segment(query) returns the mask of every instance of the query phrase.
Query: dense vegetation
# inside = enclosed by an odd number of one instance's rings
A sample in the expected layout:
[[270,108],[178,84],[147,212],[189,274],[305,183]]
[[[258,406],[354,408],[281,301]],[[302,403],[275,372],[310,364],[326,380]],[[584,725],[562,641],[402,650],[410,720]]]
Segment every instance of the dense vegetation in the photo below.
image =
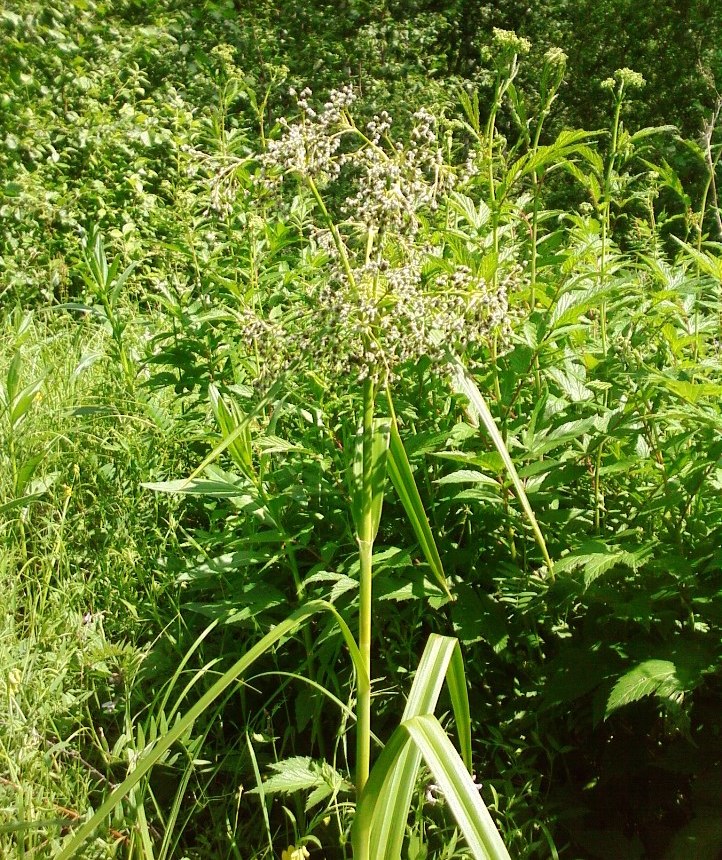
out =
[[660,14],[657,4],[544,2],[532,12],[517,2],[346,0],[342,2],[14,2],[0,12],[0,461],[0,584],[5,601],[0,638],[0,856],[77,858],[356,857],[403,857],[716,858],[722,850],[719,798],[722,792],[722,222],[719,205],[722,17],[713,3],[688,1]]

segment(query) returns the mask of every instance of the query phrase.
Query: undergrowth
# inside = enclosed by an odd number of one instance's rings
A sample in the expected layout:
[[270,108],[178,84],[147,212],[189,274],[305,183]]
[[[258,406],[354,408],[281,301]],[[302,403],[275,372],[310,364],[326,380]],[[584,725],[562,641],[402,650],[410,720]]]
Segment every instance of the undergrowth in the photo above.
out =
[[[722,847],[717,810],[722,770],[720,730],[722,271],[716,184],[720,151],[717,111],[698,143],[682,141],[671,126],[635,129],[634,101],[644,94],[642,75],[622,68],[597,90],[608,105],[608,129],[558,130],[551,121],[563,91],[566,55],[547,51],[535,87],[523,92],[518,80],[529,44],[512,32],[495,31],[485,88],[451,87],[424,111],[391,117],[349,89],[317,100],[311,92],[288,93],[287,69],[270,65],[253,78],[229,44],[211,50],[201,29],[133,23],[132,3],[96,41],[92,3],[70,28],[58,9],[31,23],[5,14],[4,25],[38,49],[37,34],[55,21],[79,67],[65,83],[15,82],[17,98],[43,106],[15,126],[2,208],[12,226],[5,239],[0,367],[0,582],[5,601],[0,642],[0,855],[10,857],[348,857],[364,840],[365,803],[398,801],[375,775],[381,747],[424,727],[440,746],[468,730],[475,788],[512,857],[714,857]],[[408,858],[472,856],[453,798],[425,763],[406,786],[409,815],[398,822]],[[670,164],[681,149],[695,160],[704,182],[686,187]],[[418,705],[434,659],[450,680]],[[175,57],[196,88],[171,93]],[[125,70],[112,82],[98,69],[112,54]],[[57,113],[68,99],[89,128]],[[55,115],[56,130],[37,134],[43,110]],[[452,657],[450,636],[459,641],[466,676]]]

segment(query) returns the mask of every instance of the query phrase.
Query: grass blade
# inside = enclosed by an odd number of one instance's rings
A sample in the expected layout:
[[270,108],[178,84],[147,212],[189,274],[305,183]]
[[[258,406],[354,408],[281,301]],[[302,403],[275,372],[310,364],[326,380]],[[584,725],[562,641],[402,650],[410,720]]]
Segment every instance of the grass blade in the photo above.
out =
[[[294,612],[276,626],[223,674],[181,719],[140,756],[135,767],[120,785],[112,791],[87,822],[81,825],[58,854],[54,860],[72,860],[86,841],[123,798],[127,796],[169,749],[231,684],[235,683],[252,664],[279,641],[299,628],[307,618],[321,611],[331,611],[338,621],[342,621],[333,606],[324,601],[312,601]],[[351,648],[355,643],[346,624],[342,624],[342,630],[349,646],[358,672],[363,665],[357,648]]]
[[544,538],[532,509],[525,491],[501,434],[487,405],[478,387],[469,373],[460,360],[454,355],[449,355],[449,361],[454,389],[465,395],[490,436],[505,466],[518,498],[531,527],[547,567],[549,577],[553,580],[554,576],[553,564],[549,555]]
[[423,554],[437,582],[449,599],[452,598],[438,550],[399,432],[390,392],[387,388],[387,397],[391,416],[388,464],[388,473],[413,529]]
[[[378,802],[378,808],[385,812],[373,822],[370,837],[371,857],[389,860],[400,856],[407,821],[421,756],[420,752],[414,746],[408,746],[399,753],[384,782]],[[433,713],[437,703],[448,667],[457,644],[456,640],[433,633],[429,638],[415,675],[401,722],[422,713]]]
[[436,782],[439,786],[476,860],[511,860],[491,816],[481,798],[478,789],[448,737],[435,716],[427,714],[417,716],[403,723],[401,727],[408,734],[420,751]]
[[[371,773],[357,808],[352,834],[354,854],[360,853],[360,843],[364,833],[372,826],[392,835],[395,827],[405,827],[406,816],[398,820],[398,807],[393,803],[389,805],[384,787],[392,778],[395,770],[401,772],[404,759],[413,750],[425,760],[436,782],[439,786],[476,860],[510,860],[509,855],[473,780],[436,717],[430,714],[420,714],[403,722],[393,733]],[[392,857],[399,858],[399,851],[392,855],[380,840],[374,840],[371,860],[385,860]]]

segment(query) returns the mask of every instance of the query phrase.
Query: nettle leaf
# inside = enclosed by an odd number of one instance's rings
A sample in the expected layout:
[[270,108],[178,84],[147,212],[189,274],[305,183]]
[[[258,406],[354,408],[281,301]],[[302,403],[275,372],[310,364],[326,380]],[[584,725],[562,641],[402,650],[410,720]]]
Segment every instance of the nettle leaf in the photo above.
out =
[[639,568],[649,557],[652,551],[651,545],[640,546],[629,549],[611,546],[601,540],[587,541],[577,550],[564,557],[555,564],[556,568],[559,572],[583,569],[584,585],[587,589],[594,581],[608,571],[618,565],[624,566],[636,572]]
[[469,585],[462,583],[456,589],[458,599],[452,604],[451,613],[455,633],[461,642],[469,644],[483,640],[489,644],[495,653],[500,653],[506,648],[509,637],[505,613],[502,606],[486,593],[478,593]]
[[614,686],[608,698],[605,713],[605,718],[624,705],[632,703],[653,694],[663,698],[670,698],[682,695],[686,690],[686,685],[678,678],[676,665],[672,661],[666,660],[651,659],[641,663],[621,677]]
[[436,480],[434,483],[442,485],[446,484],[467,483],[471,483],[493,485],[498,488],[498,480],[483,473],[477,470],[461,469]]
[[573,402],[578,402],[591,399],[593,395],[591,391],[585,384],[585,374],[582,366],[578,365],[576,367],[572,366],[567,366],[567,372],[558,367],[553,367],[547,368],[545,372],[549,376],[556,382],[567,397]]
[[[306,805],[306,811],[332,794],[342,791],[350,791],[352,787],[346,779],[326,762],[317,762],[307,756],[296,756],[271,764],[270,768],[276,772],[264,782],[262,788],[264,795],[277,793],[288,794],[298,791],[311,790]],[[259,789],[255,787],[248,794],[259,793]]]

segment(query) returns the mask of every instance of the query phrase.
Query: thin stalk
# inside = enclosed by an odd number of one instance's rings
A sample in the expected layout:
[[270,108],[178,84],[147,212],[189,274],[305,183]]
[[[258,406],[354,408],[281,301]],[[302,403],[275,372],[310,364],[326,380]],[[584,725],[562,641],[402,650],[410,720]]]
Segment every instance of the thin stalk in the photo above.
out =
[[488,161],[488,172],[489,194],[492,216],[492,245],[497,264],[494,269],[492,288],[496,289],[498,283],[499,215],[496,197],[496,186],[494,172],[494,140],[496,133],[496,118],[504,97],[516,74],[517,68],[517,55],[514,54],[509,71],[504,79],[498,73],[494,101],[491,108],[486,128],[486,145]]
[[352,290],[356,290],[356,284],[346,248],[339,232],[312,177],[308,176],[307,181],[310,189],[322,214],[323,218],[331,233],[336,248],[339,254],[344,271]]
[[[364,383],[363,396],[363,459],[362,518],[358,537],[360,566],[359,619],[359,647],[367,678],[370,680],[371,648],[372,559],[373,543],[372,498],[372,460],[374,397],[373,382],[368,378]],[[357,742],[356,787],[359,797],[367,781],[370,768],[370,681],[364,689],[359,688],[357,711]]]
[[[359,674],[356,714],[356,794],[358,803],[369,776],[370,766],[371,716],[371,654],[373,546],[373,522],[372,505],[373,497],[372,484],[373,450],[374,387],[371,378],[366,378],[363,389],[363,443],[362,514],[358,537],[360,569],[359,594],[359,625],[358,644],[364,672]],[[365,829],[359,838],[360,851],[356,860],[368,860],[370,848],[370,831]]]
[[[623,101],[624,83],[622,82],[615,97],[615,107],[612,128],[612,136],[610,153],[605,172],[604,181],[604,195],[603,202],[600,271],[600,286],[604,282],[606,271],[607,246],[610,227],[611,195],[611,180],[617,152],[621,111]],[[600,329],[603,355],[606,357],[608,349],[607,334],[607,308],[606,301],[602,301],[600,311]]]

